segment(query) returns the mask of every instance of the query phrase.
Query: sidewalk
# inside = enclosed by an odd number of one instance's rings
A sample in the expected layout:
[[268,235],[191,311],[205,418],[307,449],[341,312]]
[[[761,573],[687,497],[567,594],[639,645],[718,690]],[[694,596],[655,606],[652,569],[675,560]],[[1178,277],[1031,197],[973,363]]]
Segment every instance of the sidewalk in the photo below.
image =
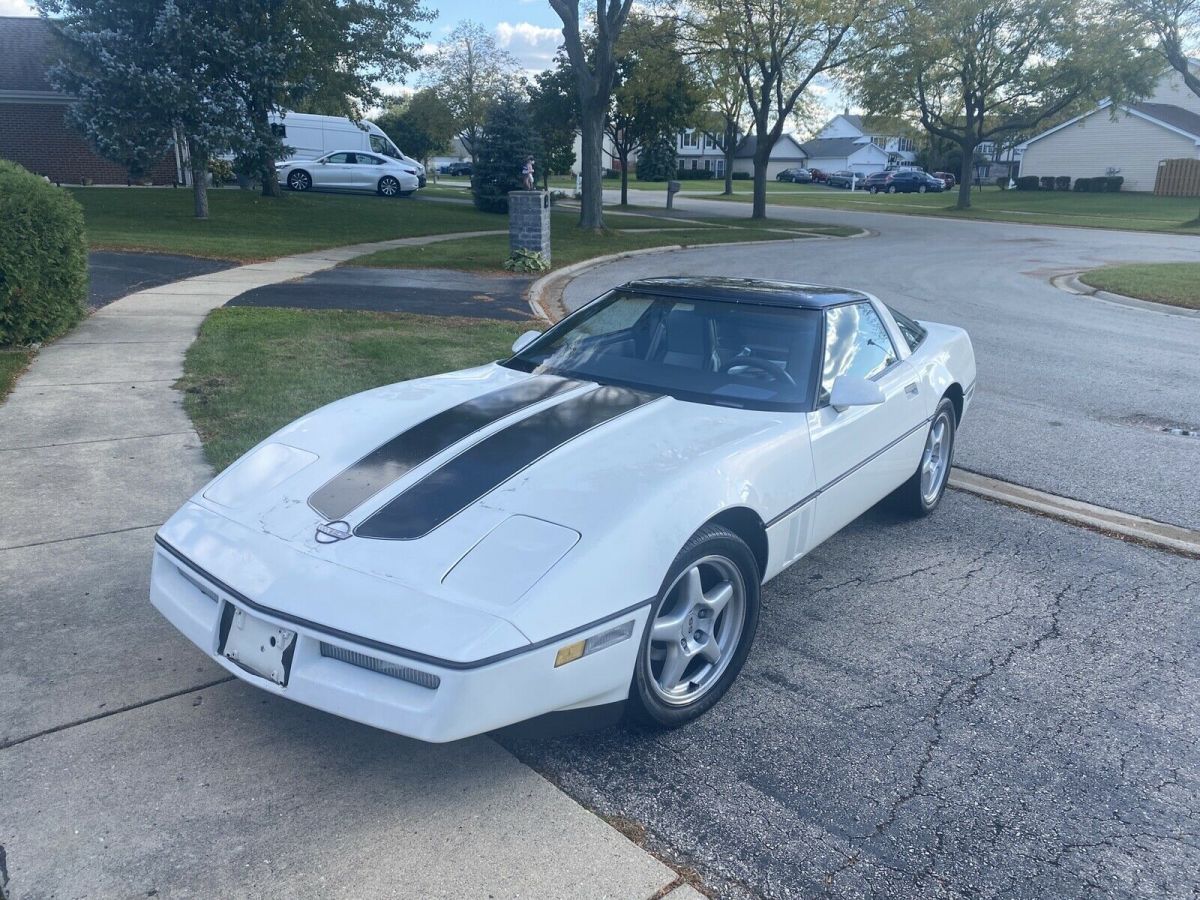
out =
[[[438,235],[325,250],[208,274],[126,296],[99,311],[64,339],[44,348],[0,411],[0,494],[7,526],[0,540],[0,781],[0,860],[7,859],[10,898],[54,896],[587,897],[648,898],[679,881],[674,873],[486,738],[433,747],[360,726],[281,700],[230,678],[166,624],[147,601],[149,560],[155,528],[211,475],[173,384],[182,372],[183,355],[207,312],[245,291],[313,273],[374,250],[471,235]],[[670,892],[676,898],[696,895],[687,887]]]

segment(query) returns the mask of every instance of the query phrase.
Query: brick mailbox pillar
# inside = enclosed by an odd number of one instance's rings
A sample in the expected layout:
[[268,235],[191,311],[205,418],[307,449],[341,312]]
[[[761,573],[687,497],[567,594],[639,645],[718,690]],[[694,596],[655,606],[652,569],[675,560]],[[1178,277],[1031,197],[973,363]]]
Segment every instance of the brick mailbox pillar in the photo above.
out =
[[520,249],[541,253],[548,262],[551,258],[550,207],[549,195],[541,191],[513,191],[508,193],[509,211],[510,253]]

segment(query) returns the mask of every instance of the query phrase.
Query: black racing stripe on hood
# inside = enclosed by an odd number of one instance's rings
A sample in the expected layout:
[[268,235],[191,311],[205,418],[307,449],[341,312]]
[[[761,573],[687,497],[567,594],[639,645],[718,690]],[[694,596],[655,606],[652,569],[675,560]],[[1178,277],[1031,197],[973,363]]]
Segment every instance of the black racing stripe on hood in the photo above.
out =
[[554,376],[537,376],[513,385],[490,392],[461,403],[411,427],[377,448],[334,477],[310,496],[307,503],[329,521],[342,519],[361,504],[417,466],[492,423],[527,407],[580,386],[581,382]]
[[522,419],[473,445],[404,491],[359,525],[354,532],[359,537],[396,540],[412,540],[422,537],[542,457],[587,431],[656,399],[657,395],[614,386],[603,386]]

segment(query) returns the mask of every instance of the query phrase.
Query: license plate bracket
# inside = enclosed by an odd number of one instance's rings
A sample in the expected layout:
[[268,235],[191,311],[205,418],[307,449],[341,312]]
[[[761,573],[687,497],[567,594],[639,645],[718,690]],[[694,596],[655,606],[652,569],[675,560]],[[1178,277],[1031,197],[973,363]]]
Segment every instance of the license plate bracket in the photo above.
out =
[[283,687],[287,685],[296,642],[296,632],[282,628],[248,613],[231,603],[226,603],[222,615],[219,654],[249,672]]

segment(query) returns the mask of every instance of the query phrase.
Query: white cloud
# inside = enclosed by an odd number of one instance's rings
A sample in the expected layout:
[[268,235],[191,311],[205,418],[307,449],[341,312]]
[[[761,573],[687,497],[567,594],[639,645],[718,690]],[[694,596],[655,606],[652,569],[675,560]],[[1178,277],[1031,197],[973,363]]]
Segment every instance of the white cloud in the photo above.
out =
[[23,0],[0,0],[0,16],[32,16],[36,14],[31,5]]
[[538,26],[527,22],[513,23],[502,21],[496,25],[495,30],[498,44],[509,51],[515,57],[522,68],[534,71],[540,71],[552,65],[557,48],[563,39],[560,29]]

